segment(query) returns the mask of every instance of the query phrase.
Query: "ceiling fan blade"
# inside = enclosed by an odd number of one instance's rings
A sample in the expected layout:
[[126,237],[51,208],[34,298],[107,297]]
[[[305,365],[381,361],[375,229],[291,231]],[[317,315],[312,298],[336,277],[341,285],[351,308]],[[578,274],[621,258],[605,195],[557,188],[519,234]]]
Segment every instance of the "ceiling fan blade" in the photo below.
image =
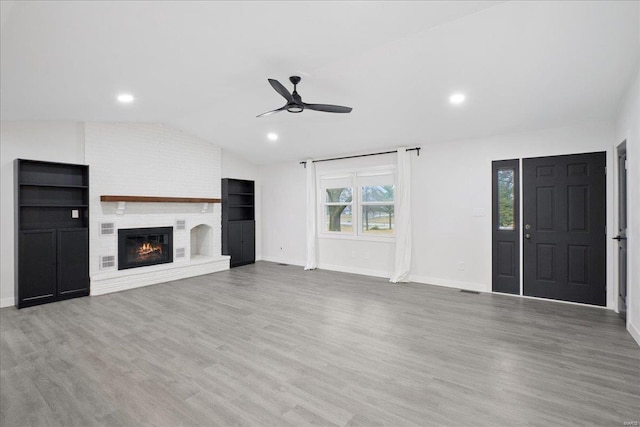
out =
[[274,89],[275,90],[289,102],[293,102],[294,100],[292,94],[278,81],[274,79],[268,79],[269,82]]
[[255,117],[257,117],[257,118],[270,115],[281,111],[286,110],[287,105],[286,107],[286,105],[282,107],[281,108],[263,113]]
[[304,104],[305,109],[308,109],[318,111],[336,113],[349,113],[353,110],[351,107],[323,104],[308,104]]

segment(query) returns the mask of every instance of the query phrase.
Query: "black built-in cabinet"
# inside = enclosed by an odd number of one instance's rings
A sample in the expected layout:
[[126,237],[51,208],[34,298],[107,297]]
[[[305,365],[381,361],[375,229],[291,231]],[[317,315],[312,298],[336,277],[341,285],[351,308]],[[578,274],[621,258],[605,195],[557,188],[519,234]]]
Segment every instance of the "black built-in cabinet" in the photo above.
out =
[[254,181],[225,178],[222,181],[222,254],[231,256],[230,266],[234,267],[255,262],[255,185]]
[[67,164],[28,160],[16,159],[15,164],[16,254],[16,284],[15,288],[17,307],[21,308],[75,297],[89,295],[89,246],[88,223],[89,219],[88,196],[88,167],[84,165]]

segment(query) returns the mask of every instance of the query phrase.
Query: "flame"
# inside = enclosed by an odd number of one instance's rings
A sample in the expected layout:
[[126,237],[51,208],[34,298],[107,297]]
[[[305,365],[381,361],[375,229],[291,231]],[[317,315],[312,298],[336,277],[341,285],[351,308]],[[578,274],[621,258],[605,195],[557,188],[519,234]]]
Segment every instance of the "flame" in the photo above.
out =
[[151,243],[147,242],[145,243],[144,243],[138,248],[137,253],[142,256],[150,254],[154,252],[159,252],[160,255],[162,255],[162,247],[159,245],[154,247]]

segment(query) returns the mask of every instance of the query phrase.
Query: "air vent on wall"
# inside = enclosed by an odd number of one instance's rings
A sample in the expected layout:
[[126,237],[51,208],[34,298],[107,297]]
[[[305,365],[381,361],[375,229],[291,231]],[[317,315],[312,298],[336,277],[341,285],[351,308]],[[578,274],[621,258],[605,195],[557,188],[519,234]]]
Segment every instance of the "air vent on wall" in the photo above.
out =
[[107,269],[115,267],[115,257],[114,255],[111,255],[107,256],[101,256],[100,259],[100,269]]
[[186,227],[186,220],[177,220],[176,223],[176,230],[184,230]]
[[113,223],[101,223],[100,226],[100,234],[101,236],[110,235],[114,235],[115,231],[115,224]]
[[184,258],[185,256],[185,248],[176,248],[175,258]]

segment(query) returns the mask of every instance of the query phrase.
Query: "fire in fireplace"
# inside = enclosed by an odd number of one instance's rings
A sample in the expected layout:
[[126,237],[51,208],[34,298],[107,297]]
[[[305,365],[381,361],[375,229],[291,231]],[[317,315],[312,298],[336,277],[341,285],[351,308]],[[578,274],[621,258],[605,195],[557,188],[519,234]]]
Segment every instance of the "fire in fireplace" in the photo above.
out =
[[173,262],[173,227],[163,227],[159,228],[145,228],[123,229],[118,229],[118,270],[165,263],[169,263]]

